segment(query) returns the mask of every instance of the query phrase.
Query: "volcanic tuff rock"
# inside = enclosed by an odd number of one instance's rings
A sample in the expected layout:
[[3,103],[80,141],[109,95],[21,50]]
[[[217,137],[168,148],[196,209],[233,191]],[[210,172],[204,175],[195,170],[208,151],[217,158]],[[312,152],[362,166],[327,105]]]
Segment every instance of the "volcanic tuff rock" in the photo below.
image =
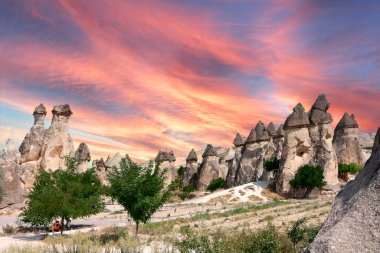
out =
[[302,104],[298,103],[286,120],[284,125],[285,137],[281,160],[281,165],[279,173],[276,179],[276,191],[284,195],[291,193],[289,182],[294,176],[299,167],[306,164],[320,165],[324,172],[325,180],[327,183],[325,189],[329,189],[334,191],[338,191],[337,166],[337,158],[332,146],[332,132],[331,125],[332,117],[327,111],[329,104],[324,95],[320,95],[313,105],[308,118],[306,113]]
[[245,141],[243,137],[239,134],[241,133],[237,133],[235,138],[233,142],[233,144],[235,147],[239,147],[244,145]]
[[198,168],[196,188],[200,190],[205,190],[209,184],[212,180],[220,177],[225,179],[227,174],[226,165],[223,163],[219,164],[219,158],[217,152],[211,144],[208,144],[202,156],[203,158],[202,162]]
[[349,182],[341,192],[337,195],[332,209],[326,221],[313,242],[309,247],[308,251],[312,253],[327,252],[335,253],[342,252],[380,252],[380,219],[379,214],[380,192],[380,151],[378,147],[380,146],[380,127],[376,134],[375,142],[372,154],[364,168],[354,180]]
[[[96,176],[101,183],[103,185],[108,186],[109,184],[107,177],[107,173],[109,168],[106,167],[106,161],[105,163],[102,157],[100,160],[93,160],[92,165],[96,170],[96,172],[95,170]],[[110,156],[108,156],[109,159],[107,159],[108,161],[110,158]]]
[[18,163],[19,163],[20,157],[19,153],[15,147],[13,140],[8,139],[4,148],[0,153],[0,173],[2,174],[2,178],[1,183],[4,189],[5,193],[3,200],[0,205],[0,208],[3,208],[7,206],[15,203],[19,203],[23,201],[23,191],[22,185],[20,179],[22,174],[22,170]]
[[105,163],[104,161],[103,161],[105,165],[106,168],[109,169],[113,167],[120,168],[120,162],[123,157],[122,156],[118,151],[117,153],[115,153],[112,157],[112,159],[109,155]]
[[52,111],[53,115],[51,126],[45,132],[42,142],[43,142],[41,152],[41,168],[46,169],[56,170],[59,168],[64,168],[65,164],[65,156],[74,154],[74,150],[73,143],[71,137],[68,132],[68,121],[72,113],[70,106],[67,104],[54,106]]
[[338,163],[342,163],[346,164],[353,163],[364,165],[364,159],[360,145],[358,134],[358,128],[359,126],[353,114],[350,116],[345,112],[343,116],[337,125],[334,131],[333,143],[334,149],[337,155]]
[[276,135],[276,130],[274,125],[273,122],[270,122],[267,127],[267,130],[270,136],[272,136],[272,137]]
[[34,124],[31,128],[29,133],[25,137],[18,151],[21,153],[21,162],[36,161],[40,158],[43,142],[43,138],[45,133],[44,120],[47,113],[45,106],[43,104],[39,104],[35,109],[33,113],[34,119]]
[[283,128],[284,130],[292,128],[299,128],[304,127],[309,125],[310,123],[308,116],[302,104],[300,103],[298,103],[293,109],[293,111],[287,118],[284,124]]
[[175,163],[176,159],[174,155],[173,151],[168,152],[166,151],[159,151],[156,157],[155,161],[156,163],[160,162],[160,169],[165,169],[167,170],[166,177],[166,182],[165,180],[166,185],[169,185],[177,176],[177,170],[175,166]]
[[91,157],[90,152],[88,147],[85,143],[81,143],[75,153],[74,156],[76,160],[79,164],[78,169],[79,172],[83,172],[87,170],[88,161],[89,162],[91,161]]
[[188,156],[186,159],[186,164],[184,178],[183,180],[185,185],[192,184],[194,184],[194,181],[196,181],[196,176],[198,169],[199,166],[197,162],[198,160],[197,154],[196,153],[194,149],[192,149],[188,155]]
[[274,157],[275,157],[280,160],[283,148],[284,140],[284,133],[285,135],[283,128],[283,124],[281,124],[278,129],[277,128],[276,134],[273,138],[273,142],[275,147],[275,152]]
[[235,153],[234,159],[230,162],[226,182],[226,187],[230,187],[240,185],[258,180],[269,180],[270,176],[271,175],[264,170],[264,164],[265,160],[270,159],[275,153],[276,149],[272,137],[274,136],[275,132],[273,123],[267,126],[270,128],[271,134],[260,120],[256,125],[254,129],[251,130],[244,147],[237,147]]

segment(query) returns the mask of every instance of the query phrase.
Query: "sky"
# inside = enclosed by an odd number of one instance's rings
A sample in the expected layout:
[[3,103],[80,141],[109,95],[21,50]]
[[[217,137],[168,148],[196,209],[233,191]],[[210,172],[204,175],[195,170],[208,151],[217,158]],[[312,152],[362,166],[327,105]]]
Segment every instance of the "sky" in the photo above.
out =
[[246,136],[259,120],[267,124],[271,121],[279,126],[299,101],[308,111],[318,95],[324,92],[331,105],[329,111],[333,116],[335,126],[345,111],[355,114],[362,131],[372,132],[380,126],[380,1],[314,1],[310,0],[288,1],[191,0],[183,1],[65,0],[56,1],[40,0],[0,0],[0,142],[4,143],[7,138],[12,138],[19,144],[33,123],[32,111],[42,102],[48,110],[45,126],[49,127],[53,105],[69,103],[74,113],[70,119],[70,131],[76,149],[81,141],[87,143],[94,158],[105,157],[116,152],[127,153],[134,159],[140,161],[154,158],[159,150],[173,150],[178,158],[185,157],[192,148],[203,149],[209,142],[215,146],[231,146],[236,132]]

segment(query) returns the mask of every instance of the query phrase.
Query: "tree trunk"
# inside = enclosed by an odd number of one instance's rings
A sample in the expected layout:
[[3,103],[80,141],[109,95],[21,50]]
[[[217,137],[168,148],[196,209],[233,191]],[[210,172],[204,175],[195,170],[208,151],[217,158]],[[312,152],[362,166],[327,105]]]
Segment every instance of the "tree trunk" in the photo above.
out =
[[308,197],[313,189],[314,188],[307,188],[306,192],[305,193],[304,198],[308,198]]
[[135,235],[137,236],[138,233],[139,221],[136,221],[136,228]]
[[63,235],[64,225],[63,226],[64,222],[64,218],[62,216],[61,221],[61,229],[60,227],[61,231],[61,235]]

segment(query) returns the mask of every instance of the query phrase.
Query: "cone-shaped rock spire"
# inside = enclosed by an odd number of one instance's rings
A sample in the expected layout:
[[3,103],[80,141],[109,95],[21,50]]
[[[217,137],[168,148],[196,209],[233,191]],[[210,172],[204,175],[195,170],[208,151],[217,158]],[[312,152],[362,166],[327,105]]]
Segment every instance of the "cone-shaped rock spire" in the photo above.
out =
[[197,155],[196,153],[193,148],[188,155],[186,159],[186,162],[197,162],[198,158],[197,157]]

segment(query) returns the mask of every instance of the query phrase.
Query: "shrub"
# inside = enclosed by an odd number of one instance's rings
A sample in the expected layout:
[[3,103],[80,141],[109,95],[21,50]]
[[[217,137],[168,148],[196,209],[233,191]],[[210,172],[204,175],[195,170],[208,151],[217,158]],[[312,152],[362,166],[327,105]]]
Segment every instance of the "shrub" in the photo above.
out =
[[16,232],[16,228],[8,224],[7,225],[2,227],[4,234],[9,235],[15,234]]
[[289,182],[291,186],[295,189],[302,189],[302,188],[306,189],[305,196],[306,197],[309,195],[313,188],[317,187],[319,188],[326,184],[324,180],[323,170],[319,167],[321,166],[304,165],[299,168],[296,173],[294,179],[290,180]]
[[175,244],[179,252],[188,253],[193,252],[216,253],[225,253],[229,252],[242,253],[257,253],[255,252],[281,253],[294,252],[291,242],[284,233],[275,228],[272,224],[268,223],[267,227],[255,231],[245,230],[238,232],[228,233],[229,231],[219,231],[209,234],[203,233],[199,234],[194,232],[190,227],[181,227],[181,232],[184,238],[180,241],[177,241]]
[[297,220],[293,225],[287,232],[287,234],[289,238],[292,242],[295,250],[301,250],[305,248],[306,246],[312,242],[318,233],[321,227],[322,226],[309,226],[311,227],[306,226],[306,220],[307,219],[304,218]]
[[217,179],[213,179],[210,183],[207,188],[207,190],[212,192],[218,189],[224,189],[225,185],[225,180],[222,178],[215,178]]
[[355,163],[345,164],[341,164],[341,162],[338,166],[338,169],[339,173],[348,173],[355,174],[359,172],[363,169],[363,166],[360,165]]
[[279,169],[280,165],[280,160],[275,157],[269,160],[265,161],[264,166],[265,170],[268,171],[274,171]]
[[195,188],[191,185],[187,185],[182,188],[182,192],[179,194],[179,198],[180,196],[181,200],[183,200],[195,197],[195,195],[190,193],[195,192]]

